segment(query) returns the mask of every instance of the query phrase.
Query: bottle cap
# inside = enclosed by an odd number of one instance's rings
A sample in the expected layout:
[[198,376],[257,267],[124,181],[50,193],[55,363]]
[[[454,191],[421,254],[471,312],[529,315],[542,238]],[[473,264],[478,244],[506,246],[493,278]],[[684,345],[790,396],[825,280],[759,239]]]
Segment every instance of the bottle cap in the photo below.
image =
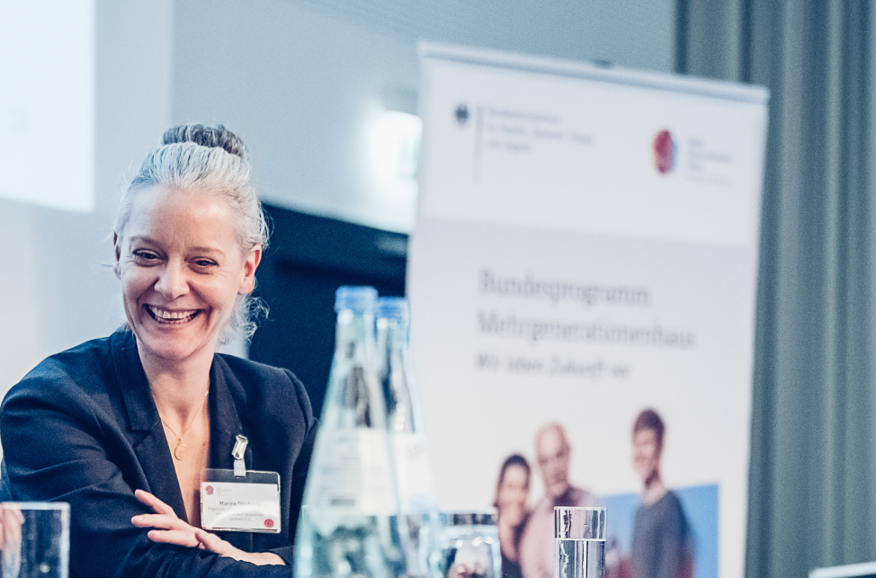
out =
[[555,507],[555,538],[573,540],[605,540],[605,529],[606,509],[602,507]]
[[378,301],[378,317],[407,321],[409,314],[409,306],[407,300],[403,297],[381,297]]
[[336,291],[335,311],[339,312],[346,309],[356,312],[360,312],[373,311],[376,305],[378,296],[377,290],[369,286],[341,286]]
[[464,526],[487,525],[497,525],[497,513],[494,508],[493,510],[473,511],[459,511],[441,512],[440,518],[443,525],[448,526]]

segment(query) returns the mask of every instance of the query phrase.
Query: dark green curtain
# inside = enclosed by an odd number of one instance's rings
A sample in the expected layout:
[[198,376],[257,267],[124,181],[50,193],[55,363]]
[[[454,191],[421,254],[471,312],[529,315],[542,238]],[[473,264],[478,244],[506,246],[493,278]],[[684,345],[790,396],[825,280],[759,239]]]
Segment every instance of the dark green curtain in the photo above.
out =
[[804,577],[814,567],[876,560],[876,294],[876,88],[875,5],[865,0],[803,0],[791,2],[746,0],[678,0],[677,71],[688,74],[764,85],[771,91],[769,132],[763,202],[751,440],[746,577]]

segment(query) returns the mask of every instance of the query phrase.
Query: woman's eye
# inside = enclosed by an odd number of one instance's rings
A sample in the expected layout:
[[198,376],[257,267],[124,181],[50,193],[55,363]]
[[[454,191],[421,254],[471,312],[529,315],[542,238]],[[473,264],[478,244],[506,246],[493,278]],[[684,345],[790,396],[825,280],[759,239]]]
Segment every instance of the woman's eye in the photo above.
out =
[[213,261],[204,259],[200,259],[195,261],[196,265],[203,268],[211,267],[216,265],[217,264]]
[[147,262],[159,259],[157,255],[153,253],[145,251],[133,251],[134,258],[140,261]]

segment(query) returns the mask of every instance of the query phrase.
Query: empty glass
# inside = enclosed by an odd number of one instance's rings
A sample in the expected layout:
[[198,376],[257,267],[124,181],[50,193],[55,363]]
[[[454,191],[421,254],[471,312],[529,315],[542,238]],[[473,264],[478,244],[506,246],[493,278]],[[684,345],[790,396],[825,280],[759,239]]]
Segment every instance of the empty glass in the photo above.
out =
[[55,578],[67,578],[69,558],[69,504],[57,502],[8,502],[0,504],[0,571],[3,578],[30,578],[34,577]]
[[483,511],[445,512],[441,514],[441,530],[439,542],[441,553],[440,569],[444,578],[501,578],[501,556],[498,537],[496,510]]

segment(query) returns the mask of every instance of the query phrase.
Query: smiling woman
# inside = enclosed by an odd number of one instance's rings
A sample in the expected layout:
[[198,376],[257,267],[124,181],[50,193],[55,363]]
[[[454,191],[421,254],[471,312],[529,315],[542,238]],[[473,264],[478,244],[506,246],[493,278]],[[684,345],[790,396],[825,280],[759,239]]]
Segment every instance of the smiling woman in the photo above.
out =
[[522,578],[522,570],[519,563],[519,548],[520,536],[529,512],[529,497],[531,469],[526,459],[521,454],[512,454],[501,464],[494,502],[498,512],[498,527],[502,565],[502,575],[511,578]]
[[[91,341],[46,359],[9,392],[0,411],[5,463],[3,486],[6,500],[62,500],[71,503],[71,576],[288,576],[296,523],[316,427],[304,388],[290,372],[216,353],[219,344],[236,331],[249,338],[255,329],[251,314],[260,305],[250,297],[268,232],[257,195],[250,181],[251,170],[243,142],[224,128],[189,125],[170,128],[124,192],[114,234],[115,272],[120,280],[127,325],[107,338]],[[263,533],[228,523],[213,533],[202,528],[201,484],[215,484],[214,476],[231,476],[228,488],[245,496],[250,475],[234,476],[233,470],[272,472],[278,489],[267,509],[279,512],[277,520],[255,511],[249,518],[264,517]]]
[[156,185],[139,192],[132,205],[132,213],[121,234],[116,234],[116,271],[121,281],[126,315],[130,327],[137,337],[141,357],[150,357],[150,364],[162,359],[182,360],[190,356],[204,354],[210,359],[240,297],[247,295],[254,289],[255,271],[261,257],[261,246],[257,245],[245,252],[241,250],[236,237],[232,210],[228,203],[200,187],[184,191],[165,186]]

